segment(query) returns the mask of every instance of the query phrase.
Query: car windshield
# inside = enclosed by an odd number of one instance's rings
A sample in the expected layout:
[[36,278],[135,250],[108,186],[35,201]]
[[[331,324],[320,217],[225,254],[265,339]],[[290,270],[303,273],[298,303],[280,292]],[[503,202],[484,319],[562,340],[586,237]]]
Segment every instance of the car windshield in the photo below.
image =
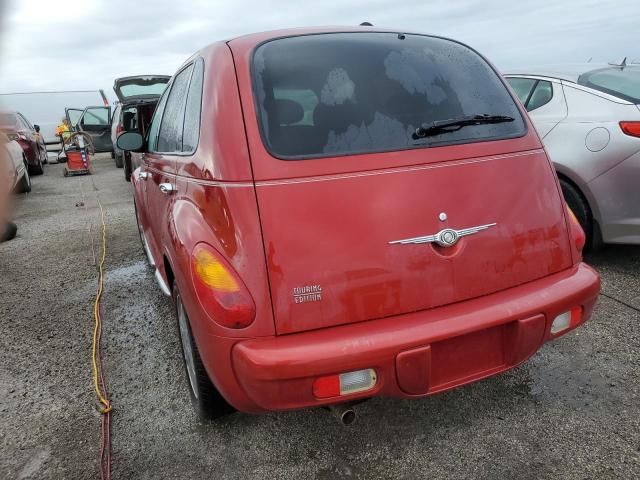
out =
[[589,71],[581,75],[578,79],[578,83],[640,105],[640,69],[631,67],[624,68],[616,67],[612,67]]
[[155,95],[160,96],[166,87],[168,80],[159,80],[157,82],[149,83],[150,82],[134,83],[128,83],[120,86],[119,89],[123,97],[127,97],[149,95]]
[[[254,54],[252,69],[255,94],[263,140],[268,150],[278,158],[291,159],[386,151],[420,147],[516,137],[524,134],[526,130],[520,111],[497,74],[480,56],[468,47],[449,40],[418,35],[387,33],[337,33],[291,37],[274,40],[261,45]],[[418,127],[438,121],[455,119],[475,115],[501,115],[515,118],[510,122],[477,124],[416,140],[414,135]]]

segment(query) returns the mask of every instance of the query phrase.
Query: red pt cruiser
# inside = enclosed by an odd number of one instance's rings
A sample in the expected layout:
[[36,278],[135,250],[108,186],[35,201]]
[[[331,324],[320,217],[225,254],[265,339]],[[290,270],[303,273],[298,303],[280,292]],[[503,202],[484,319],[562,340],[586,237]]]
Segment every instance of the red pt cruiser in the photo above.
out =
[[582,324],[590,316],[600,288],[599,275],[580,260],[585,235],[564,203],[555,173],[529,118],[496,70],[476,51],[456,41],[432,36],[361,28],[294,30],[255,34],[213,44],[195,54],[176,73],[158,104],[146,139],[135,133],[124,133],[117,142],[123,150],[137,151],[139,166],[133,177],[136,211],[143,244],[163,292],[174,297],[191,397],[201,415],[213,417],[232,411],[259,412],[350,403],[374,396],[423,397],[497,374],[525,361],[545,343]]

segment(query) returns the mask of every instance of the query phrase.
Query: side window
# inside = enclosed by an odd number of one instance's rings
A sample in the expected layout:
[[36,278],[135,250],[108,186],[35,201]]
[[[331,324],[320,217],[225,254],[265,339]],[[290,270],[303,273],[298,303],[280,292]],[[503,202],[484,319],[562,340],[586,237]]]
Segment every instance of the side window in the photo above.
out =
[[18,114],[18,118],[23,127],[24,128],[28,130],[33,130],[33,128],[29,122],[27,121],[25,117],[24,117],[20,114]]
[[81,121],[83,126],[101,126],[108,125],[110,120],[109,115],[110,113],[108,107],[99,107],[91,108],[91,107],[86,109]]
[[536,82],[536,80],[524,78],[507,78],[507,80],[511,86],[522,103],[525,107],[532,89]]
[[182,151],[182,141],[184,122],[184,117],[187,93],[190,78],[193,68],[193,64],[183,70],[176,76],[168,96],[161,123],[157,144],[157,151],[170,153]]
[[156,151],[160,123],[162,119],[163,113],[167,100],[169,90],[166,90],[160,99],[155,109],[150,126],[148,132],[148,150],[152,152]]
[[551,82],[540,80],[537,84],[526,106],[528,112],[536,109],[550,102],[553,96],[553,90]]
[[197,147],[199,139],[201,109],[202,97],[204,62],[201,60],[195,64],[191,81],[188,92],[184,119],[183,138],[182,152],[191,153],[195,151]]

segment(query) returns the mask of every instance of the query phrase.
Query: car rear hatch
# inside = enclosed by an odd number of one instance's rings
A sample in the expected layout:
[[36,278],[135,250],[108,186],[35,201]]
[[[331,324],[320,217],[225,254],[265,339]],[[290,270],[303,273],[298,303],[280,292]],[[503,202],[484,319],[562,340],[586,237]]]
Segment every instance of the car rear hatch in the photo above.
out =
[[150,75],[146,76],[132,76],[115,79],[113,88],[120,102],[133,102],[147,100],[157,98],[162,94],[171,77],[166,75]]
[[[538,279],[570,267],[572,260],[562,202],[552,168],[537,137],[494,70],[477,53],[457,43],[430,37],[381,33],[344,33],[280,39],[260,46],[252,58],[258,123],[248,118],[247,126],[277,333],[282,334],[399,315],[471,299]],[[475,113],[508,116],[513,120],[434,131],[422,138],[412,138],[418,126],[436,121],[463,118]]]

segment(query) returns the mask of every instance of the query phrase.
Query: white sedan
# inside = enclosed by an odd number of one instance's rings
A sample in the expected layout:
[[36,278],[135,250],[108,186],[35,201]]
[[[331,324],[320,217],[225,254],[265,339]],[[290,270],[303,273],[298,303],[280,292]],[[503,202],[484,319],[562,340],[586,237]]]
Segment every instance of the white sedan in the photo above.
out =
[[613,243],[640,244],[640,107],[640,65],[625,65],[623,61],[620,65],[602,65],[586,64],[577,66],[520,70],[504,75],[527,110],[556,169],[566,201],[577,217],[586,232],[589,246],[596,247],[600,242]]

